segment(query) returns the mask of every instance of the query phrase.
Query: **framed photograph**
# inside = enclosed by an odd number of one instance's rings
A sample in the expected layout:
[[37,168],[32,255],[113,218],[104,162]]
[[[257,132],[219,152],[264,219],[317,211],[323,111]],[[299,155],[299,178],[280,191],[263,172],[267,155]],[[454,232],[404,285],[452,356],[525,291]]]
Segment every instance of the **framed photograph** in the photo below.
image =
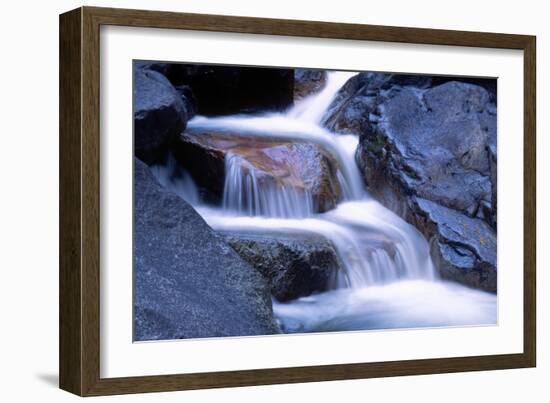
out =
[[60,15],[60,388],[84,396],[532,367],[536,364],[535,281],[536,200],[535,143],[535,36],[83,7]]

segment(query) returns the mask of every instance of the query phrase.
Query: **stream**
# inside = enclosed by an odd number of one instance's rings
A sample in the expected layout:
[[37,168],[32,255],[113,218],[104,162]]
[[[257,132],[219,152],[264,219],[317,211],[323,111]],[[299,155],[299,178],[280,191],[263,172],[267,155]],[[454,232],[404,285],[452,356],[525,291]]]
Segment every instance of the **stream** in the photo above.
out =
[[[282,183],[272,183],[259,176],[243,154],[228,152],[225,157],[225,176],[223,186],[223,200],[219,206],[201,203],[198,191],[190,175],[186,174],[176,183],[170,183],[174,190],[190,203],[215,231],[266,235],[309,234],[326,238],[334,247],[341,266],[330,290],[282,303],[273,298],[274,315],[284,333],[452,326],[491,325],[497,322],[497,299],[495,295],[439,279],[430,256],[428,243],[420,232],[371,197],[355,161],[355,153],[358,143],[357,136],[331,133],[320,125],[323,115],[339,90],[354,73],[330,72],[323,90],[299,101],[289,111],[252,116],[242,115],[210,118],[198,116],[189,121],[188,129],[224,133],[236,133],[253,141],[292,141],[315,144],[335,161],[337,168],[334,173],[335,183],[342,194],[335,207],[319,214],[314,194],[294,185],[291,179]],[[156,167],[156,177],[163,181],[163,167]],[[270,156],[275,160],[285,161],[285,154]]]

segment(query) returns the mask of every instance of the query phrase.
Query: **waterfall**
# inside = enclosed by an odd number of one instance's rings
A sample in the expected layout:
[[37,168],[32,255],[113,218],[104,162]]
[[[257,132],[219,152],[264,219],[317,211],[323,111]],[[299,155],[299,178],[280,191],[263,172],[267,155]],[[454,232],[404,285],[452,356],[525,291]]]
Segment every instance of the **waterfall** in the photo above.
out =
[[344,83],[356,73],[333,72],[328,75],[326,86],[317,94],[310,95],[284,114],[267,114],[260,116],[235,116],[212,118],[199,117],[188,123],[191,128],[238,133],[242,136],[276,138],[315,143],[333,156],[338,163],[336,177],[343,191],[343,200],[335,209],[324,214],[314,214],[312,195],[302,189],[283,186],[267,181],[259,181],[253,168],[244,158],[228,153],[225,159],[225,178],[222,210],[202,210],[206,220],[215,229],[228,231],[289,232],[309,232],[321,235],[333,244],[343,267],[337,276],[336,288],[344,287],[359,288],[371,285],[388,283],[401,279],[434,279],[435,271],[429,255],[427,242],[418,231],[372,199],[364,188],[363,181],[354,157],[358,142],[357,136],[333,134],[320,126],[322,115]]
[[284,217],[306,217],[313,215],[313,201],[311,193],[304,189],[282,185],[271,182],[265,184],[258,180],[255,170],[240,156],[229,153],[225,159],[225,179],[222,205],[224,210],[239,212],[251,216]]
[[329,73],[324,87],[319,93],[311,95],[297,102],[293,108],[288,113],[290,117],[317,124],[321,122],[323,116],[333,100],[336,94],[339,90],[349,79],[357,74],[356,72],[335,71]]
[[342,192],[342,197],[334,209],[323,213],[316,212],[313,195],[302,187],[266,179],[244,156],[229,150],[225,155],[225,173],[222,206],[212,207],[197,202],[188,180],[180,182],[179,190],[213,228],[220,231],[241,231],[271,234],[308,233],[323,237],[331,242],[342,266],[330,291],[303,298],[284,304],[274,301],[274,311],[284,332],[339,330],[494,323],[496,312],[496,298],[487,294],[438,280],[430,255],[428,242],[417,230],[373,199],[365,188],[355,157],[358,140],[356,136],[331,133],[320,125],[323,115],[336,96],[338,91],[354,73],[342,72],[330,72],[323,90],[298,102],[294,107],[283,113],[269,113],[254,116],[240,115],[210,118],[198,116],[189,121],[188,128],[211,132],[237,133],[251,139],[266,139],[315,144],[336,161],[337,168],[334,174]]
[[[192,119],[188,124],[189,129],[233,133],[237,133],[241,136],[248,136],[256,138],[283,139],[317,144],[329,153],[338,161],[341,180],[353,199],[361,198],[364,194],[363,180],[356,164],[354,155],[358,142],[358,137],[351,135],[340,135],[336,136],[318,124],[302,120],[292,115],[292,109],[285,114],[277,113],[270,113],[258,116],[240,115],[216,117],[210,118],[199,116]],[[336,96],[336,90],[331,96]]]
[[261,234],[270,233],[310,233],[323,236],[333,244],[343,268],[338,274],[334,288],[348,287],[361,288],[371,285],[388,283],[401,279],[435,279],[435,272],[429,256],[427,244],[421,234],[398,217],[373,200],[342,203],[331,212],[306,218],[283,219],[224,214],[213,209],[198,209],[212,227],[224,231],[245,231],[249,233],[257,232]]
[[153,174],[159,182],[162,185],[188,202],[193,205],[198,205],[200,201],[199,192],[198,188],[190,174],[179,167],[174,157],[169,153],[166,163],[163,165],[154,165],[150,167]]

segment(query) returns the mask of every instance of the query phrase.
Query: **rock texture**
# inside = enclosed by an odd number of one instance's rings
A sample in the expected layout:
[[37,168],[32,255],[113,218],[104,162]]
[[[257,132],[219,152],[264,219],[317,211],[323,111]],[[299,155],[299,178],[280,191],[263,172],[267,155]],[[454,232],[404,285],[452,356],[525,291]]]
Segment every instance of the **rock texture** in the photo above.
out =
[[165,76],[156,70],[157,66],[145,65],[136,65],[134,69],[133,107],[134,111],[134,151],[136,156],[142,160],[152,163],[162,160],[167,148],[179,135],[185,129],[189,115],[186,99],[172,85]]
[[416,198],[415,219],[418,226],[424,227],[424,232],[432,235],[430,243],[430,250],[434,263],[438,268],[442,278],[457,281],[470,286],[483,289],[487,291],[496,292],[497,276],[496,266],[497,262],[496,249],[496,233],[488,224],[481,220],[471,218],[455,210],[444,207],[437,203],[424,199]]
[[174,153],[180,164],[191,173],[200,186],[209,190],[213,199],[219,201],[223,193],[226,156],[230,153],[241,157],[245,162],[246,169],[253,171],[260,185],[275,187],[282,186],[289,188],[300,189],[312,195],[315,211],[324,212],[333,208],[342,197],[342,191],[336,175],[337,165],[333,157],[326,152],[318,145],[287,140],[245,135],[237,133],[206,131],[199,129],[188,129],[181,137]]
[[[490,291],[496,291],[496,215],[497,211],[496,188],[496,107],[492,96],[483,86],[470,83],[418,76],[394,75],[374,73],[363,73],[348,81],[336,98],[324,119],[324,124],[335,132],[360,134],[360,143],[356,156],[370,191],[385,205],[421,230],[432,244],[432,256],[442,276]],[[493,248],[493,253],[486,253],[488,248]]]
[[216,234],[184,200],[162,188],[156,181],[145,164],[136,159],[135,164],[134,277],[135,340],[150,340],[228,336],[259,335],[279,333],[273,316],[269,286],[261,274],[240,258],[221,236]]
[[294,69],[294,101],[299,100],[304,98],[321,90],[326,83],[327,75],[326,71],[322,70],[298,69]]
[[269,282],[272,295],[278,300],[282,302],[328,290],[335,284],[336,276],[340,266],[336,252],[332,244],[322,237],[311,235],[290,235],[270,234],[266,235],[254,234],[231,233],[227,235],[228,242],[242,258],[258,270]]

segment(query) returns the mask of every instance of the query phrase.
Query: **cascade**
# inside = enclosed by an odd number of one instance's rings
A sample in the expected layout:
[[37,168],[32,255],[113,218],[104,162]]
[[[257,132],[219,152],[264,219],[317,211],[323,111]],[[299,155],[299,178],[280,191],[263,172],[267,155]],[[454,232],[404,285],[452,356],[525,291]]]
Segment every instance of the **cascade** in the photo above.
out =
[[[310,233],[328,239],[333,245],[342,266],[330,291],[285,303],[274,302],[274,312],[284,332],[300,332],[450,325],[466,325],[496,322],[496,296],[439,280],[430,257],[428,242],[416,229],[372,198],[366,189],[354,157],[358,142],[358,137],[332,133],[320,125],[324,114],[339,90],[355,73],[341,72],[330,72],[323,90],[301,100],[286,112],[207,118],[198,115],[189,122],[188,127],[207,131],[239,133],[239,136],[246,136],[315,144],[334,159],[337,165],[335,176],[343,195],[335,208],[323,213],[315,212],[315,201],[311,192],[299,187],[262,180],[245,156],[230,152],[225,155],[225,179],[221,207],[206,206],[197,201],[197,190],[192,190],[193,182],[186,176],[175,185],[182,196],[191,195],[189,201],[213,228],[220,231],[268,234]],[[154,171],[165,182],[166,172],[158,169]]]

